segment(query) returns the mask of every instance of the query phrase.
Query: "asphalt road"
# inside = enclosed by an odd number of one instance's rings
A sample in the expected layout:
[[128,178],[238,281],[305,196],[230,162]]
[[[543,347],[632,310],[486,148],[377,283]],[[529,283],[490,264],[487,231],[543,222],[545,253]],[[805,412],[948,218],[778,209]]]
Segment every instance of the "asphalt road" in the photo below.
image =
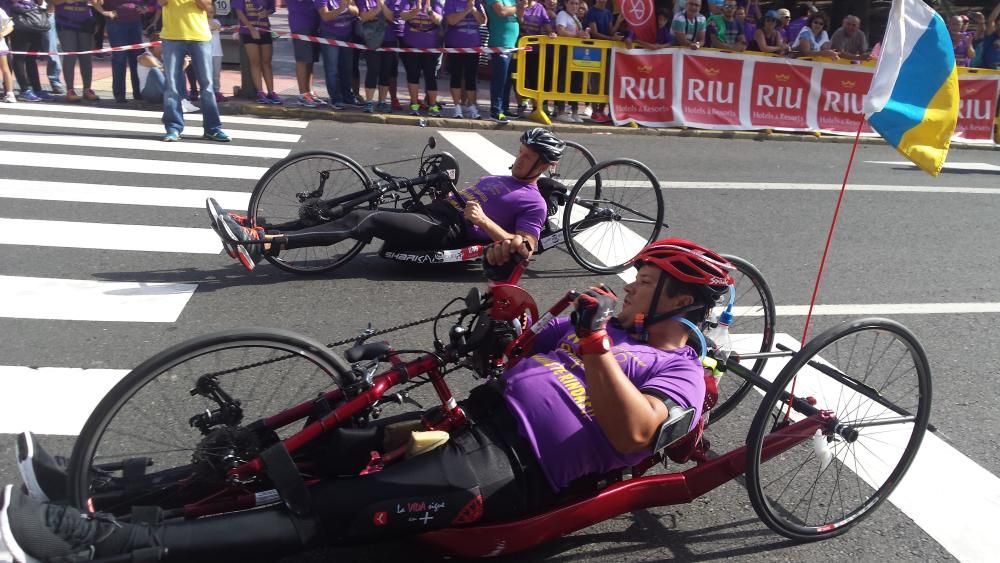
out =
[[[104,281],[191,283],[198,287],[175,322],[152,323],[0,318],[0,365],[129,369],[165,347],[200,334],[246,325],[287,328],[328,342],[352,335],[371,323],[379,329],[433,314],[447,301],[484,282],[474,267],[406,267],[377,258],[374,245],[334,274],[312,278],[293,277],[266,264],[250,275],[223,254],[194,254],[183,249],[145,252],[0,243],[0,275]],[[885,304],[1000,303],[995,212],[1000,162],[997,152],[953,150],[948,163],[985,163],[987,170],[947,171],[935,179],[904,165],[868,162],[902,160],[887,147],[866,144],[858,149],[851,184],[923,187],[929,191],[847,191],[817,302],[825,305],[868,304],[875,313]],[[948,560],[952,554],[902,512],[888,503],[845,536],[811,545],[795,545],[772,533],[757,519],[741,482],[733,481],[688,505],[630,512],[524,554],[500,558],[519,561],[602,561],[743,559],[750,561],[801,560]],[[689,238],[754,262],[763,272],[779,306],[807,305],[838,192],[831,190],[747,189],[742,185],[726,189],[669,186],[664,190],[669,235]],[[942,439],[995,476],[1000,474],[997,398],[1000,394],[997,313],[937,313],[926,307],[915,313],[894,316],[915,332],[926,349],[934,374],[933,421]],[[851,145],[822,143],[583,135],[566,135],[590,148],[599,160],[626,155],[648,164],[662,182],[840,184]],[[0,164],[0,187],[24,180],[251,192],[254,181],[184,175],[192,162],[266,167],[276,159],[200,154],[201,141],[190,141],[191,152],[168,154],[138,150],[19,144],[7,131],[32,131],[124,139],[151,139],[150,134],[5,124],[4,116],[24,114],[0,107],[0,151],[33,151],[50,155]],[[391,161],[418,154],[431,129],[316,122],[301,130],[277,128],[262,120],[238,128],[303,135],[297,143],[237,140],[234,146],[337,150],[366,163]],[[51,201],[3,196],[0,218],[7,219],[204,228],[208,226],[202,208]],[[541,304],[552,302],[568,287],[584,288],[598,282],[621,284],[617,277],[599,277],[582,270],[564,250],[557,249],[538,257],[522,284]],[[50,168],[51,163],[68,161],[64,155],[168,160],[178,165],[169,175]],[[319,550],[285,561],[435,559],[406,541],[369,548]],[[711,429],[714,449],[722,452],[742,442],[760,396],[752,393],[738,411]],[[17,481],[11,434],[0,435],[0,482]],[[472,181],[484,172],[474,160],[439,137],[440,147],[458,156],[464,181]],[[399,332],[393,343],[403,347],[430,345],[427,325]],[[805,317],[779,315],[777,331],[800,337]],[[517,133],[500,131],[482,134],[509,152],[516,152]],[[848,319],[843,315],[815,316],[810,335]],[[68,456],[71,437],[43,436],[47,448]],[[0,380],[2,402],[29,401],[45,410],[47,397],[13,397]],[[986,188],[987,194],[932,191],[941,187]],[[466,391],[475,383],[458,373],[452,389]],[[156,123],[148,117],[115,117],[115,122]],[[387,166],[393,172],[410,173],[413,163]],[[961,522],[963,513],[941,515]]]

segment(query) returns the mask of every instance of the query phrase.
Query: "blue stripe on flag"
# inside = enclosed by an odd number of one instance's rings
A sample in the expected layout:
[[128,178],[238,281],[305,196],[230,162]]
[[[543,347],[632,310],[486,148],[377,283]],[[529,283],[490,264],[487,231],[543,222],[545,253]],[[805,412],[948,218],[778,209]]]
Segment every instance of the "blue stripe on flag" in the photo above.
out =
[[883,110],[872,115],[869,120],[870,124],[880,132],[885,140],[894,146],[898,147],[905,132],[919,124],[923,120],[928,106],[935,95],[946,82],[951,73],[954,63],[950,66],[935,64],[939,61],[949,60],[949,54],[953,52],[951,38],[941,17],[933,17],[927,29],[918,40],[909,56],[903,63],[889,99]]

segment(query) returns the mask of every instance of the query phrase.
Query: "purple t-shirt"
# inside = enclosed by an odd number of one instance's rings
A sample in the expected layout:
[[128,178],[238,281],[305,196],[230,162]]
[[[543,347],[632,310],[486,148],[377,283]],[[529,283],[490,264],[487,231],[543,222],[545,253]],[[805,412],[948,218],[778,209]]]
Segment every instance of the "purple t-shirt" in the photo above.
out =
[[401,13],[410,9],[410,0],[384,0],[385,5],[394,15],[393,22],[387,22],[383,45],[394,45],[397,39],[403,36],[405,22],[401,18]]
[[[554,491],[559,491],[580,476],[605,473],[614,469],[635,465],[650,455],[645,450],[625,455],[614,449],[595,418],[587,394],[587,384],[582,361],[575,353],[577,338],[568,317],[554,319],[539,335],[535,344],[535,354],[519,363],[505,374],[505,400],[518,422],[520,432],[529,442]],[[667,396],[682,406],[696,408],[695,421],[700,417],[705,394],[704,375],[697,353],[688,346],[669,351],[659,350],[631,339],[624,330],[609,326],[607,330],[613,344],[612,352],[627,377],[643,393],[657,392]]]
[[520,25],[520,36],[526,36],[541,35],[546,34],[552,31],[552,21],[547,12],[543,4],[537,3],[524,10],[522,21]]
[[[332,38],[342,40],[347,40],[351,38],[353,33],[354,21],[358,18],[346,10],[335,18],[329,21],[320,19],[320,24],[319,29],[322,36],[328,38]],[[320,7],[325,7],[330,10],[335,10],[340,8],[342,2],[346,2],[348,0],[314,0],[314,5],[318,15]]]
[[75,0],[61,4],[55,5],[55,21],[58,27],[77,30],[92,30],[95,18],[92,8],[86,0]]
[[141,20],[142,14],[146,12],[148,7],[147,3],[142,0],[105,0],[103,3],[103,9],[109,12],[114,11],[116,14],[116,18],[110,21],[125,23],[137,22]]
[[[535,184],[521,181],[509,176],[487,176],[480,179],[476,186],[463,189],[461,193],[465,201],[475,201],[480,204],[485,215],[506,231],[510,233],[523,232],[538,238],[542,227],[547,217],[547,206]],[[478,226],[466,223],[468,239],[479,241],[491,241],[489,235]],[[448,202],[461,211],[461,207],[454,197],[450,195]]]
[[673,36],[672,32],[671,27],[668,22],[668,25],[661,27],[657,27],[656,44],[661,45],[673,45]]
[[320,24],[320,19],[317,10],[317,6],[314,0],[286,0],[286,4],[288,12],[288,23],[291,33],[307,34],[311,35],[316,33]]
[[[475,18],[474,13],[470,12],[466,17],[456,24],[447,24],[447,28],[443,44],[447,47],[480,47],[479,23]],[[467,5],[467,0],[446,0],[442,14],[446,18],[451,14],[465,12]],[[476,0],[476,11],[481,4],[480,0]]]
[[[248,21],[262,33],[270,33],[270,27],[268,14],[275,10],[275,5],[274,0],[232,0],[231,5],[232,9],[236,10],[243,11]],[[239,33],[246,35],[251,35],[250,29],[245,26],[241,23]]]
[[[428,14],[421,10],[416,16],[405,23],[405,27],[403,35],[403,42],[405,46],[416,48],[431,48],[441,46],[441,29],[440,24],[434,22]],[[432,12],[442,15],[443,7],[442,3],[436,0],[432,0]],[[423,7],[423,0],[419,0],[421,4]]]

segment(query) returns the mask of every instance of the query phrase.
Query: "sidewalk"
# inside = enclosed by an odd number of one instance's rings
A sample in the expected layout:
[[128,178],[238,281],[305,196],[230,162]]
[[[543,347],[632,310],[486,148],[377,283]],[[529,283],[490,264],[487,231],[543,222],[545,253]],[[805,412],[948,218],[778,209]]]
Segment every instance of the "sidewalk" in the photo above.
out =
[[[525,118],[501,124],[489,120],[489,82],[481,79],[477,89],[478,105],[483,118],[478,120],[409,116],[405,110],[389,114],[368,114],[353,106],[337,111],[327,108],[311,109],[296,105],[295,98],[299,94],[295,74],[295,66],[291,40],[275,39],[272,64],[275,91],[284,97],[285,105],[262,105],[246,99],[232,97],[241,83],[241,74],[238,65],[224,65],[221,75],[222,91],[230,100],[219,105],[223,115],[251,115],[290,119],[322,119],[352,123],[371,123],[446,128],[523,130],[541,125]],[[795,132],[761,131],[721,131],[681,128],[652,128],[590,124],[569,124],[555,122],[549,127],[555,132],[682,137],[842,143],[853,143],[854,137]],[[106,60],[94,60],[93,88],[102,99],[96,105],[112,108],[158,110],[160,105],[131,100],[130,86],[126,86],[129,100],[125,105],[113,101],[110,54]],[[439,100],[446,116],[451,102],[447,75],[443,69],[439,80]],[[327,98],[323,66],[320,61],[314,68],[314,91],[323,98]],[[271,16],[272,29],[280,33],[288,32],[287,13],[283,10]],[[398,78],[398,96],[405,109],[409,103],[404,69],[401,63]],[[972,145],[953,143],[952,148],[980,150],[1000,150],[1000,145]],[[860,144],[884,144],[881,138],[862,137]],[[48,88],[44,60],[38,64],[44,87]],[[76,84],[78,93],[82,92],[78,70]],[[366,66],[362,60],[360,70],[363,81]]]

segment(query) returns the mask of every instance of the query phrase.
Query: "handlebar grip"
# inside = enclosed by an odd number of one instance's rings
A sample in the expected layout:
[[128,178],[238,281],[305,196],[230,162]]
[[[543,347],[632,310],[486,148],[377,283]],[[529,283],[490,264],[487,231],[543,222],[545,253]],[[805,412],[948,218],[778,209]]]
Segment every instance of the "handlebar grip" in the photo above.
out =
[[[518,253],[516,249],[512,249],[511,258],[505,264],[497,266],[489,263],[487,259],[487,252],[483,256],[483,268],[485,277],[491,281],[505,281],[510,279],[518,265],[519,265],[527,260]],[[531,245],[525,240],[524,245],[531,251]]]

